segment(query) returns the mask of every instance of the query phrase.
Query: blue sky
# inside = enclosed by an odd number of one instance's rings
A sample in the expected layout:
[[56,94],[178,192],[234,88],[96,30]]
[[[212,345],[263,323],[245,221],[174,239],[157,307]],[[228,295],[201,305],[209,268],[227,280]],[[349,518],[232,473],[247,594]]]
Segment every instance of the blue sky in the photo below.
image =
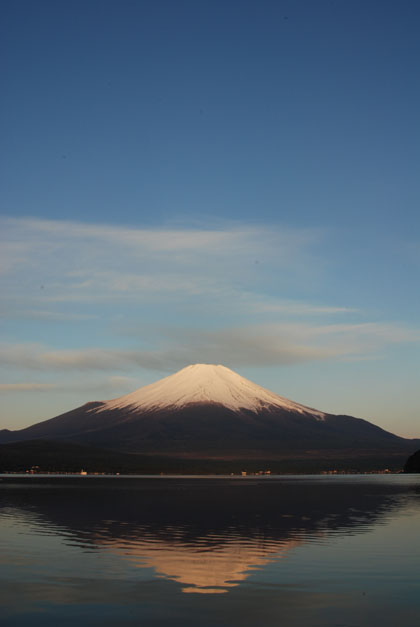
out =
[[419,214],[420,6],[415,1],[175,1],[31,1],[3,2],[1,23],[3,96],[1,105],[0,280],[0,389],[3,427],[16,428],[56,415],[90,400],[116,397],[195,362],[222,363],[275,392],[325,411],[357,415],[404,436],[420,437],[418,402],[419,356]]

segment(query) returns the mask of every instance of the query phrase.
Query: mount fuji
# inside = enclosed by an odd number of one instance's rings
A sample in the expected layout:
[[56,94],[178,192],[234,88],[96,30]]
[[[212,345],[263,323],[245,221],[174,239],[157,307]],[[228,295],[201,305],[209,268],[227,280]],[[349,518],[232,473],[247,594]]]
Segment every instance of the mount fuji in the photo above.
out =
[[30,440],[66,441],[129,453],[203,459],[278,459],[290,456],[314,456],[320,458],[330,454],[354,457],[361,455],[405,455],[419,448],[420,441],[401,438],[365,420],[343,415],[333,415],[296,403],[255,384],[222,365],[196,364],[187,367],[150,385],[144,386],[132,393],[109,401],[94,401],[61,415],[18,431],[0,430],[0,442],[20,442]]

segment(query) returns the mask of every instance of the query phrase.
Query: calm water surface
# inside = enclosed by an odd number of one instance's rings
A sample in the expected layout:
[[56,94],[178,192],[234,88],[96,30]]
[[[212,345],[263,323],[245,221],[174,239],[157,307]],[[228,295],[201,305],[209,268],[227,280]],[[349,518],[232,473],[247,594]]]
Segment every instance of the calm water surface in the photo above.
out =
[[0,625],[111,625],[242,626],[330,627],[420,626],[420,475],[230,478],[22,477],[0,476]]

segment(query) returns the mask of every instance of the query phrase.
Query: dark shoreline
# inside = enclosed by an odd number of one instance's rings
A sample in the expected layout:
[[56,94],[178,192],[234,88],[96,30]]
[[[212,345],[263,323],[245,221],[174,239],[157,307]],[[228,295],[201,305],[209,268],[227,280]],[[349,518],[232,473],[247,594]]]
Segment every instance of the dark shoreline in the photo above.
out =
[[31,474],[48,473],[79,474],[83,470],[90,474],[121,475],[240,475],[243,471],[250,475],[257,474],[297,474],[354,473],[387,472],[394,473],[401,472],[410,453],[396,449],[363,451],[352,449],[337,450],[291,451],[287,454],[280,453],[274,457],[261,455],[220,458],[207,456],[199,457],[136,454],[124,453],[66,442],[34,440],[25,442],[4,444],[0,444],[0,473],[26,473]]

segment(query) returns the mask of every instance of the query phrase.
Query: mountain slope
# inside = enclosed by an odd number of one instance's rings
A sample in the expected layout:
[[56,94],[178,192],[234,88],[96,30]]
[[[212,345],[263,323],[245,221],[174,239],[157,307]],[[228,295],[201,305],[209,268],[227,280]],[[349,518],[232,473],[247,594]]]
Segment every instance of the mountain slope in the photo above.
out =
[[185,368],[172,375],[120,398],[101,402],[92,402],[57,417],[16,432],[4,432],[0,440],[4,442],[13,442],[35,439],[63,440],[135,453],[232,458],[283,455],[295,451],[358,450],[415,450],[420,443],[400,438],[366,421],[348,416],[334,416],[296,403],[271,392],[247,380],[224,366],[197,364]]

